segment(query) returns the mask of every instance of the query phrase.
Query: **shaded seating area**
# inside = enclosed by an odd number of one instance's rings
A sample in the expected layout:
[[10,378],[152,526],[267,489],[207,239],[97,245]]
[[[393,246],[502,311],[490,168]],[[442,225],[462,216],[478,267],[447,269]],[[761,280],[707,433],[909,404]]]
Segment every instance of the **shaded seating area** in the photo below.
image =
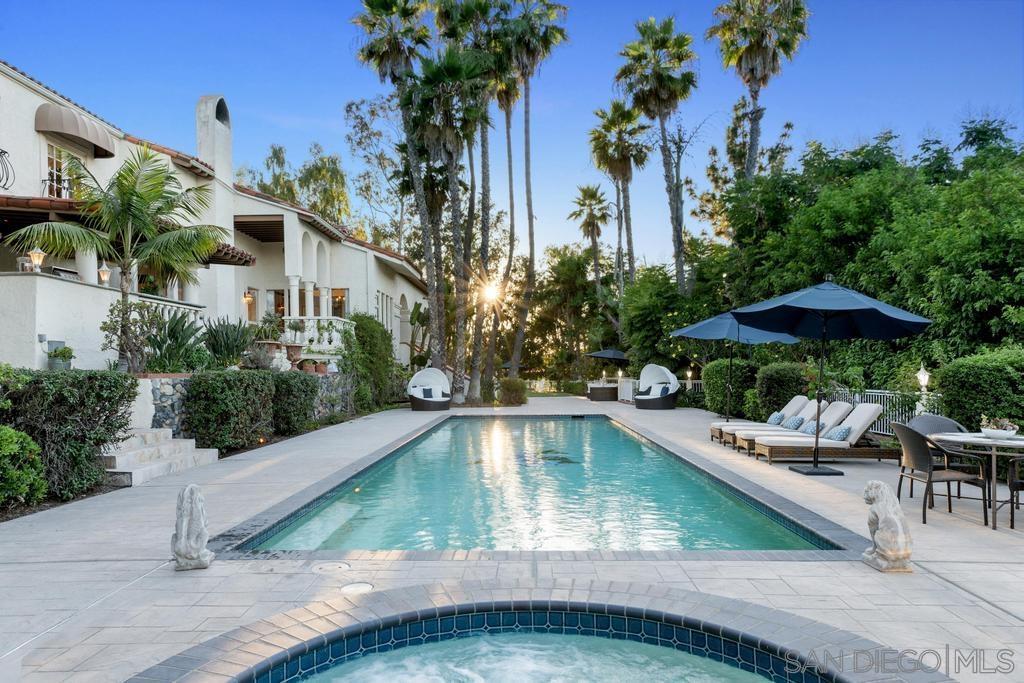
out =
[[449,380],[441,370],[434,368],[426,368],[416,373],[409,382],[407,392],[412,410],[417,411],[441,411],[450,409],[451,399],[451,392]]
[[675,408],[680,385],[678,380],[672,372],[663,366],[648,363],[642,370],[638,382],[638,390],[634,395],[634,404],[637,409],[649,409],[666,410]]
[[713,441],[717,440],[721,441],[724,428],[731,425],[742,426],[766,426],[772,424],[780,424],[787,419],[795,415],[805,407],[810,401],[806,396],[800,395],[795,395],[782,409],[772,414],[777,417],[777,422],[762,422],[747,420],[719,420],[715,421],[710,424],[710,439]]
[[[814,436],[816,429],[819,434],[826,434],[841,423],[853,410],[852,404],[840,401],[822,405],[820,420],[816,420],[813,414],[802,423],[794,427],[785,427],[786,422],[776,428],[750,429],[741,429],[735,433],[733,441],[734,447],[738,450],[744,450],[750,455],[754,454],[755,443],[758,438],[783,435],[787,432],[795,431],[800,435]],[[812,401],[810,407],[810,411],[817,411]]]
[[[870,427],[882,414],[882,406],[871,403],[861,403],[855,407],[841,423],[824,434],[817,437],[818,457],[829,459],[863,458],[878,459],[898,459],[901,454],[899,449],[883,447],[879,444],[869,441],[866,435]],[[769,464],[776,460],[793,460],[815,458],[815,435],[799,434],[760,437],[756,439],[754,456],[767,458]]]

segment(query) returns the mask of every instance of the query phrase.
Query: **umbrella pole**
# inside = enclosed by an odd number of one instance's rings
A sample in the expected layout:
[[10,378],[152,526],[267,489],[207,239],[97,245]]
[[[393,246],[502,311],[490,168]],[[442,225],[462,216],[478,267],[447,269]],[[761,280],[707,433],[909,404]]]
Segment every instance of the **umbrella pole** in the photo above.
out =
[[733,346],[730,340],[729,345],[729,359],[728,364],[727,387],[726,421],[729,422],[731,410],[732,388],[733,349]]
[[825,326],[823,324],[820,353],[818,368],[818,379],[816,393],[816,421],[815,438],[813,454],[813,466],[816,470],[819,466],[819,441],[821,413],[821,404],[824,398],[823,384],[824,382],[824,367],[827,343]]

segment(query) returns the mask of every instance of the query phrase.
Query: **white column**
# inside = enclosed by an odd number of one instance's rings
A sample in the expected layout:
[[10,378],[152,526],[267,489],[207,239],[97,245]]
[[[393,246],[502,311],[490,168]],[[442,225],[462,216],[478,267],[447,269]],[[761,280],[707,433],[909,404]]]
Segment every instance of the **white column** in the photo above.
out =
[[90,249],[76,252],[75,259],[76,269],[82,282],[90,284],[98,284],[98,268],[96,252]]
[[321,317],[328,317],[332,315],[331,310],[331,290],[324,285],[320,285],[320,307]]
[[167,285],[166,298],[173,300],[179,300],[179,282],[175,279],[171,279]]
[[311,281],[304,282],[305,309],[307,317],[313,317],[314,313],[314,289],[315,283]]
[[200,299],[199,292],[199,284],[198,275],[195,269],[192,270],[193,281],[184,283],[184,298],[185,302],[193,304],[198,304]]
[[287,312],[289,316],[298,316],[299,306],[299,276],[287,276],[288,284],[288,308]]

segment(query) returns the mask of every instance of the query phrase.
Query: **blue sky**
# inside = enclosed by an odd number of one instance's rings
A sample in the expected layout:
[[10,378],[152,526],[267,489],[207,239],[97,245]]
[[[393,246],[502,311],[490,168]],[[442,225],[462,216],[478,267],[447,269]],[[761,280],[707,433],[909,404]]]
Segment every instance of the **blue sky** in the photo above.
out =
[[[381,92],[376,76],[354,59],[360,36],[349,21],[358,12],[359,2],[217,2],[181,0],[169,3],[8,0],[0,4],[0,57],[134,134],[189,152],[195,151],[194,106],[200,94],[225,94],[232,114],[236,166],[260,163],[270,143],[285,144],[294,163],[299,163],[313,140],[349,160],[344,141],[343,107],[347,101]],[[911,150],[925,135],[954,140],[960,120],[972,115],[997,114],[1020,124],[1024,113],[1024,1],[1015,0],[811,0],[810,38],[763,94],[765,140],[773,141],[785,120],[793,121],[796,149],[812,138],[837,147],[856,144],[888,128],[900,133],[902,146]],[[705,122],[686,170],[702,180],[708,144],[720,145],[733,103],[744,91],[737,77],[721,68],[715,45],[702,39],[712,19],[713,0],[564,0],[571,6],[567,26],[571,38],[543,67],[534,88],[533,159],[538,242],[542,245],[578,240],[578,229],[565,219],[578,183],[602,181],[589,160],[585,134],[594,121],[592,112],[616,95],[612,83],[620,47],[632,37],[637,19],[675,15],[678,28],[694,35],[699,87],[679,111],[687,126]],[[670,253],[667,210],[658,157],[636,179],[633,196],[637,250],[649,263],[667,261]],[[501,129],[491,140],[494,187],[506,187]],[[521,118],[517,113],[515,155],[522,161]],[[500,209],[507,204],[501,191],[494,197]],[[524,206],[520,174],[518,205]],[[688,218],[691,230],[702,227]]]

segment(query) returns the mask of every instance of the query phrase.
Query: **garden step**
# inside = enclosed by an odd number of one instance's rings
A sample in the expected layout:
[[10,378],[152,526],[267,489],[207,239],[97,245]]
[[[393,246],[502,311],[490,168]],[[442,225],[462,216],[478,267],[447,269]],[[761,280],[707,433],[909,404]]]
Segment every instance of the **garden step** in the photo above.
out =
[[194,449],[196,444],[193,439],[175,439],[149,445],[145,445],[133,448],[126,448],[122,447],[115,451],[105,454],[102,459],[105,467],[109,469],[121,469],[154,461],[178,456]]
[[118,444],[118,451],[125,451],[134,449],[149,445],[170,441],[173,439],[172,431],[168,428],[156,428],[154,429],[133,429],[130,436],[122,442]]
[[137,486],[158,477],[213,463],[218,460],[218,451],[214,449],[197,449],[193,448],[175,456],[127,467],[107,470],[108,481],[112,484],[126,486]]

